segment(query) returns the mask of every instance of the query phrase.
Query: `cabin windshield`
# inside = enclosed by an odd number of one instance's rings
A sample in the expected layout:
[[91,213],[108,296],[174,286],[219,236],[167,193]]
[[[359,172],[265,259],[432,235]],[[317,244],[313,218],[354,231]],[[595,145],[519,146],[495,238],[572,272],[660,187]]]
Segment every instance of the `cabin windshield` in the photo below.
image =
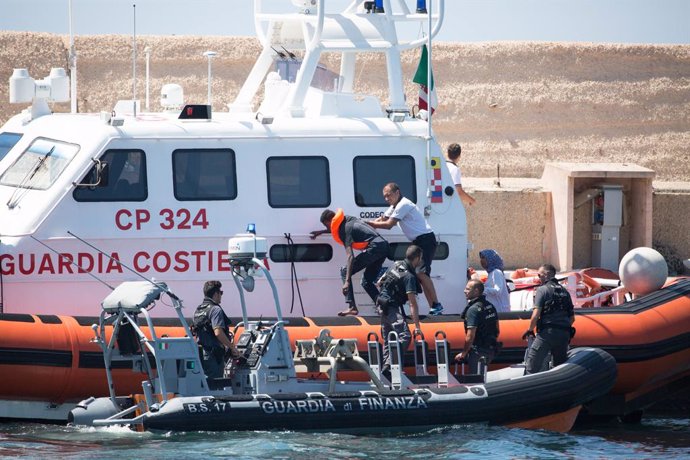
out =
[[21,138],[23,135],[14,133],[7,132],[0,132],[0,162],[7,154]]
[[37,138],[32,143],[0,177],[0,184],[3,185],[29,189],[44,190],[48,189],[57,179],[74,157],[79,150],[79,145],[69,144],[43,138]]
[[[339,75],[328,69],[324,64],[319,63],[314,73],[310,86],[328,92],[336,91],[339,84]],[[275,64],[275,70],[280,75],[281,79],[290,83],[294,83],[303,61],[301,59],[291,57],[290,59],[284,58],[278,59]]]

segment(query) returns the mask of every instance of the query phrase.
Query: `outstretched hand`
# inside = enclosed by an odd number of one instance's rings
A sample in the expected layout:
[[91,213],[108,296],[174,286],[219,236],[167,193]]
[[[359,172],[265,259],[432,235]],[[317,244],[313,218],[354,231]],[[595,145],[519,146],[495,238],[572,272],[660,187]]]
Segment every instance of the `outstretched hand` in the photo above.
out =
[[531,336],[531,337],[535,337],[535,335],[533,331],[531,330],[527,330],[522,336],[522,340],[527,340],[527,338]]
[[324,230],[316,230],[312,231],[309,233],[310,237],[312,240],[321,235],[325,233],[327,233],[330,231],[329,230]]

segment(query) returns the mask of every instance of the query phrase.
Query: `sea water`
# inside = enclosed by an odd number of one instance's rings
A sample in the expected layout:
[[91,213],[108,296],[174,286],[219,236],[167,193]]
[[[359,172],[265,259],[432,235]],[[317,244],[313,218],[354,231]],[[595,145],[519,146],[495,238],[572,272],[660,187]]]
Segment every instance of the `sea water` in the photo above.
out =
[[0,457],[8,458],[111,459],[127,458],[155,459],[166,458],[201,459],[212,458],[255,459],[436,459],[468,459],[519,458],[542,459],[627,459],[638,458],[661,459],[690,457],[690,418],[644,418],[640,424],[611,423],[578,427],[568,434],[478,425],[462,425],[437,428],[415,434],[358,436],[328,433],[275,432],[227,432],[137,433],[125,428],[89,428],[36,424],[0,423]]

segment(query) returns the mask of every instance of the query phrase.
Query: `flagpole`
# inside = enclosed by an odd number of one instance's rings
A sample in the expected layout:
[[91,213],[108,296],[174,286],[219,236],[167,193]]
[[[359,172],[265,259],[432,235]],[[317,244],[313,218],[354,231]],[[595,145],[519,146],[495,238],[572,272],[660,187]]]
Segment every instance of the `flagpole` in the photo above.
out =
[[434,86],[432,79],[432,52],[431,43],[432,39],[431,35],[432,27],[432,8],[434,0],[429,0],[427,6],[427,82],[427,109],[428,115],[426,143],[426,161],[427,183],[426,204],[424,209],[426,217],[430,215],[431,207],[431,189],[430,185],[431,175],[431,154],[432,112],[433,94],[432,90]]

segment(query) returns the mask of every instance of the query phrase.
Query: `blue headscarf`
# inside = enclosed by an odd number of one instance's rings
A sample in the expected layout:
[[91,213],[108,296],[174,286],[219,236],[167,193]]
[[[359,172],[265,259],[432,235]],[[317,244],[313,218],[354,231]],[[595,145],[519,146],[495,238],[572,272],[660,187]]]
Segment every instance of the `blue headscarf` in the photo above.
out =
[[486,270],[488,274],[489,273],[496,269],[503,270],[504,266],[503,260],[495,250],[491,249],[485,249],[479,252],[480,257],[485,259],[487,264]]

